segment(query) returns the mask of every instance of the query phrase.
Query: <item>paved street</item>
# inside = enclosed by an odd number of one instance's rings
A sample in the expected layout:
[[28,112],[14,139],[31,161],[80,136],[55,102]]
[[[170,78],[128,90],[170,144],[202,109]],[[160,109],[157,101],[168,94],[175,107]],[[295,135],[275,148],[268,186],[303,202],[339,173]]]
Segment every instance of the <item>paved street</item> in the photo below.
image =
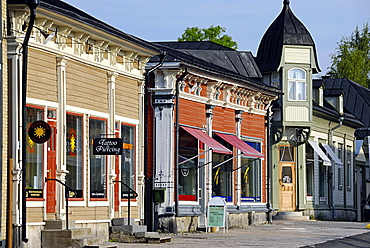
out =
[[[160,244],[120,244],[117,246],[121,248],[126,247],[168,247],[179,248],[212,247],[282,247],[286,248],[303,247],[316,247],[320,248],[337,247],[370,247],[370,229],[366,229],[367,222],[344,222],[322,221],[275,221],[270,225],[263,225],[253,226],[242,229],[230,229],[229,232],[224,234],[223,231],[215,233],[194,233],[178,235],[171,235],[172,242]],[[354,237],[343,239],[341,238],[352,236]]]

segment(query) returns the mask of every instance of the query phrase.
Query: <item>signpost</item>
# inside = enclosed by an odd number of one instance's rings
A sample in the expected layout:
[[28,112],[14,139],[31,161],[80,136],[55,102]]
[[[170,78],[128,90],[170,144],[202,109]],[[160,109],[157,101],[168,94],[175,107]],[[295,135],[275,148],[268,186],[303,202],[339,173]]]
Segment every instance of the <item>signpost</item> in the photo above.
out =
[[226,218],[226,203],[224,199],[220,197],[214,197],[209,201],[208,208],[208,227],[224,227],[224,232],[227,227]]

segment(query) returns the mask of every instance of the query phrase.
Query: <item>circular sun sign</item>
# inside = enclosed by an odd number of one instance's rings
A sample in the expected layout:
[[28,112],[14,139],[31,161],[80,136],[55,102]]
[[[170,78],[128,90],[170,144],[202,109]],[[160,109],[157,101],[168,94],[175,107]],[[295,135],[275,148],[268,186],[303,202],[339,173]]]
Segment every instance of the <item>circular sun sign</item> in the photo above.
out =
[[49,140],[51,135],[51,128],[49,124],[43,121],[36,121],[30,124],[28,131],[28,134],[31,140],[36,143],[43,143]]

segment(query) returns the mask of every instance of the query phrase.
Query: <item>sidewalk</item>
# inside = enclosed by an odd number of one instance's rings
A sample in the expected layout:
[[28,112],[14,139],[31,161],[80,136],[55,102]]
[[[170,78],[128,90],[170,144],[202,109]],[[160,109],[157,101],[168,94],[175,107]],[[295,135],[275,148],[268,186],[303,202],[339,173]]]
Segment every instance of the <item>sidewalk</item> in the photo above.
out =
[[[120,248],[127,247],[162,247],[185,248],[195,248],[200,247],[204,248],[217,247],[282,247],[286,248],[305,247],[350,247],[348,246],[336,246],[340,244],[347,244],[348,240],[339,242],[341,238],[367,233],[364,235],[352,238],[350,242],[358,241],[361,246],[351,246],[354,247],[370,247],[370,243],[366,242],[368,236],[370,241],[370,229],[366,229],[367,222],[349,222],[327,221],[274,221],[273,224],[268,224],[255,226],[251,226],[241,229],[229,229],[229,232],[224,234],[222,230],[216,233],[206,233],[202,232],[196,233],[189,233],[178,235],[170,235],[172,238],[172,242],[159,244],[138,244],[116,243]],[[337,244],[329,243],[324,243],[331,240],[336,240]],[[320,246],[313,246],[316,244],[320,244]],[[368,246],[363,245],[364,241]]]

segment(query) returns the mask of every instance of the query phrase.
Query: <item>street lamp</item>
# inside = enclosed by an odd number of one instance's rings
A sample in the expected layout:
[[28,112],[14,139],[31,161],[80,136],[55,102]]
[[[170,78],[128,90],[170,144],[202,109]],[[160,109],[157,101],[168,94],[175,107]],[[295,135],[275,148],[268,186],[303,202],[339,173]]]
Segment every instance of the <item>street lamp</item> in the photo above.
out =
[[25,37],[22,46],[22,97],[22,143],[21,141],[22,147],[22,241],[26,243],[28,242],[26,235],[26,141],[27,143],[26,134],[27,133],[26,126],[26,104],[27,82],[27,75],[28,53],[28,44],[33,26],[35,21],[35,9],[39,6],[40,0],[26,0],[26,4],[30,10],[30,18]]

